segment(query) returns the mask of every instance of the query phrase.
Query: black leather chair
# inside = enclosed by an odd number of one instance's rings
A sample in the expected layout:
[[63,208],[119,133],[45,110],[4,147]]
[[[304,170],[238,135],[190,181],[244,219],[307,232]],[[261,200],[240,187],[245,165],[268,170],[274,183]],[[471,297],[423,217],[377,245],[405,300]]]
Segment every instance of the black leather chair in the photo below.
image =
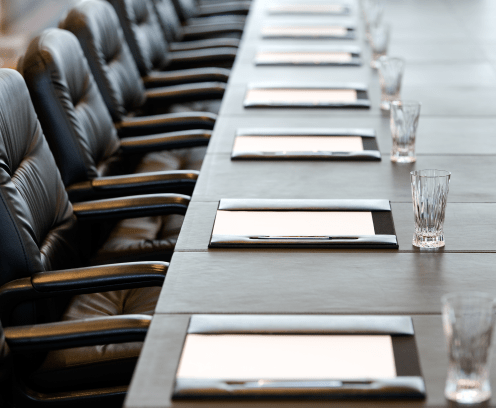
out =
[[[86,404],[116,399],[121,401],[139,353],[143,338],[169,264],[160,261],[160,252],[153,253],[144,248],[135,252],[135,259],[148,257],[156,262],[127,263],[93,267],[96,239],[89,227],[92,221],[185,213],[189,200],[186,195],[160,194],[91,201],[71,205],[53,157],[44,136],[22,76],[17,71],[2,69],[0,76],[0,226],[0,318],[5,327],[38,324],[48,324],[40,329],[22,328],[14,334],[6,329],[5,333],[12,353],[30,353],[15,363],[19,384],[19,392],[28,400],[71,404],[77,400],[84,400]],[[131,255],[123,249],[123,259]],[[64,321],[55,327],[48,323]]]
[[169,47],[159,22],[152,0],[107,0],[114,6],[130,49],[133,56],[146,85],[153,83],[160,82],[164,71],[181,68],[197,68],[172,72],[168,75],[196,75],[195,82],[213,80],[227,82],[229,75],[229,70],[211,68],[212,66],[230,68],[235,58],[237,49],[232,47],[211,48],[207,49],[169,52]]
[[[222,97],[226,87],[225,83],[217,82],[208,82],[167,86],[146,90],[123,34],[118,18],[112,6],[105,1],[95,0],[88,0],[81,2],[71,9],[59,26],[75,34],[79,41],[101,93],[121,136],[131,136],[189,129],[212,129],[216,116],[210,112],[184,112],[188,110],[218,110],[220,102],[218,98]],[[184,104],[189,101],[198,101],[191,105]],[[162,116],[157,116],[158,113],[170,113]],[[173,78],[172,83],[177,83],[177,78]]]
[[[58,29],[48,29],[32,40],[19,68],[23,74],[39,119],[59,169],[70,200],[74,202],[131,195],[170,192],[191,194],[198,176],[198,170],[175,170],[190,167],[201,167],[202,151],[190,147],[207,145],[211,131],[197,130],[167,133],[143,137],[120,139],[96,85],[78,41],[72,33]],[[121,258],[124,247],[132,257],[143,248],[157,247],[155,240],[159,242],[157,250],[162,250],[161,259],[171,255],[184,218],[180,215],[169,215],[164,217],[136,218],[101,224],[101,234],[112,236],[98,252],[98,257],[109,262]],[[185,146],[189,148],[166,150]]]
[[[171,51],[180,51],[197,50],[222,47],[239,47],[240,42],[238,38],[228,38],[227,36],[233,33],[232,28],[232,24],[227,23],[210,26],[205,27],[203,31],[199,30],[198,27],[193,28],[189,27],[182,27],[181,23],[171,0],[152,0],[158,19]],[[235,36],[239,37],[240,30],[234,30]]]
[[[26,82],[37,114],[60,171],[71,201],[77,201],[147,193],[176,192],[191,194],[198,176],[198,171],[184,170],[191,166],[197,168],[202,164],[187,159],[188,148],[207,145],[211,134],[211,130],[195,130],[166,133],[151,136],[120,139],[76,37],[69,31],[53,28],[47,30],[32,40],[18,67]],[[178,151],[179,146],[185,148]]]

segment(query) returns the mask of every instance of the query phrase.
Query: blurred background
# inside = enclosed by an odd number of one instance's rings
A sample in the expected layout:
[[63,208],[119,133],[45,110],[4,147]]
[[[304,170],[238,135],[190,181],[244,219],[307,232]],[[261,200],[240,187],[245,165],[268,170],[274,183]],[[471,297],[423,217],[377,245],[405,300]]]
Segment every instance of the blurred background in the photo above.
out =
[[51,26],[56,26],[61,17],[70,6],[74,4],[77,0],[0,0],[0,67],[9,68],[15,68],[18,58],[24,52],[30,38],[31,38],[45,28]]

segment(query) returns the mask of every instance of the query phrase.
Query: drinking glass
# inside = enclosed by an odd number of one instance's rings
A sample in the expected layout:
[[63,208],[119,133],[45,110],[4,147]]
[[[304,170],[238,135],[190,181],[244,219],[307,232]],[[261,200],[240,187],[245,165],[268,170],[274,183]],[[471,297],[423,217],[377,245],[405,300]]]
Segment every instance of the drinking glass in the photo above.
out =
[[459,403],[474,404],[487,400],[491,397],[491,392],[489,380],[489,361],[491,341],[494,324],[495,308],[494,296],[479,292],[466,292],[449,294],[442,297],[442,306],[443,326],[447,344],[449,357],[449,366],[445,389],[446,398]]
[[379,65],[379,77],[381,89],[381,102],[380,106],[382,110],[389,111],[391,102],[400,99],[400,93],[401,83],[405,64],[404,59],[385,56],[383,56],[378,59]]
[[418,247],[427,248],[436,248],[445,246],[443,227],[451,173],[444,170],[419,170],[411,172],[411,184],[415,227],[415,231],[413,237],[413,245]]
[[379,24],[382,19],[384,10],[384,5],[382,0],[368,0],[364,5],[363,9],[365,24],[365,31],[367,40],[370,42],[370,28]]
[[379,58],[386,55],[388,47],[389,41],[389,36],[390,30],[389,25],[382,23],[378,24],[370,27],[370,43],[372,51],[371,67],[377,69],[379,66]]
[[420,102],[412,101],[393,101],[391,104],[390,125],[392,140],[391,161],[401,163],[411,163],[416,161],[415,152],[415,142],[421,106]]

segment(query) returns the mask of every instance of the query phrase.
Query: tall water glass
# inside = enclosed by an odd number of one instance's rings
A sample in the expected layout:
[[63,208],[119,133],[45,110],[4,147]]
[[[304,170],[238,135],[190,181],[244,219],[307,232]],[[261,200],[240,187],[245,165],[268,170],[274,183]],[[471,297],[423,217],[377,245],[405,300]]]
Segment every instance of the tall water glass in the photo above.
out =
[[401,84],[405,63],[403,59],[393,57],[383,56],[378,59],[379,65],[379,77],[381,89],[381,102],[380,106],[382,110],[389,111],[391,102],[400,99],[400,94]]
[[445,391],[446,398],[459,403],[473,404],[488,400],[491,396],[491,392],[489,380],[489,362],[491,341],[495,318],[495,307],[494,296],[480,292],[451,293],[442,297],[443,326],[447,342],[449,358],[449,365]]
[[415,152],[415,142],[421,106],[420,102],[412,101],[394,101],[391,103],[390,124],[392,139],[391,161],[401,163],[411,163],[416,161]]
[[390,33],[390,29],[389,25],[382,23],[378,24],[370,27],[370,43],[372,50],[371,67],[377,69],[379,66],[379,58],[386,55],[388,49]]
[[382,0],[369,0],[364,6],[363,10],[364,12],[365,26],[366,38],[370,43],[370,28],[379,24],[382,19],[384,10],[384,5]]
[[427,170],[419,170],[410,172],[415,227],[415,231],[413,237],[413,245],[418,247],[427,248],[437,248],[445,246],[443,227],[451,173],[444,170]]

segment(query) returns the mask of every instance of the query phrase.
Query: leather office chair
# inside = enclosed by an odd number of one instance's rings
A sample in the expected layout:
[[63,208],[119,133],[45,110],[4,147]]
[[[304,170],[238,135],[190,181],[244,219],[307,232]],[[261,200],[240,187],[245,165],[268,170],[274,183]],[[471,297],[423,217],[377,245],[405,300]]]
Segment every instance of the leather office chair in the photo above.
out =
[[145,85],[156,82],[160,82],[164,72],[180,68],[197,68],[180,71],[170,72],[170,75],[185,74],[196,75],[195,82],[213,80],[227,82],[229,75],[229,70],[211,68],[212,66],[229,68],[233,64],[237,49],[232,47],[211,48],[207,49],[169,52],[169,47],[158,19],[152,0],[107,0],[114,6],[120,21],[124,34],[141,75],[144,79]]
[[[185,112],[189,106],[180,103],[188,101],[207,101],[203,104],[199,103],[200,107],[218,109],[218,102],[212,104],[210,99],[222,97],[226,86],[222,82],[212,82],[176,85],[146,90],[123,34],[118,18],[112,6],[105,1],[95,0],[88,0],[80,3],[70,10],[59,26],[75,34],[79,41],[101,93],[121,136],[131,136],[189,129],[212,129],[217,116],[209,112]],[[157,113],[170,113],[160,116]]]
[[[126,41],[115,11],[111,5],[104,1],[89,0],[80,3],[69,12],[64,20],[60,23],[60,27],[72,32],[77,37],[105,103],[117,128],[119,137],[150,135],[180,130],[203,129],[212,130],[217,115],[210,113],[183,112],[192,107],[176,104],[170,110],[181,113],[159,115],[157,112],[162,104],[174,99],[178,96],[191,94],[201,96],[204,84],[182,85],[151,89],[146,91]],[[205,153],[205,148],[195,148],[193,153],[186,153],[188,158],[185,167],[191,169],[198,168]],[[216,83],[213,87],[205,86],[206,94],[213,88],[223,92],[226,84]],[[202,103],[198,102],[193,108],[203,108]],[[212,106],[212,102],[206,101],[207,107]],[[198,167],[193,167],[196,162]]]
[[[72,33],[58,29],[48,29],[32,40],[19,67],[26,81],[34,106],[70,198],[72,202],[141,194],[173,192],[191,195],[199,173],[192,170],[170,171],[189,167],[201,167],[201,157],[195,157],[195,149],[167,150],[176,147],[204,146],[208,142],[211,131],[197,130],[168,133],[142,137],[120,139],[89,68],[78,41]],[[140,252],[141,248],[157,246],[151,244],[160,236],[161,259],[171,255],[184,218],[178,214],[164,217],[135,218],[106,224],[102,231],[112,237],[97,254],[109,261],[121,258],[123,248],[127,248],[130,254]]]
[[[202,31],[197,28],[186,27],[182,27],[181,23],[171,0],[152,0],[158,19],[171,51],[178,51],[197,50],[222,47],[239,47],[240,42],[238,38],[221,38],[232,33],[232,25],[228,23],[224,24],[209,26]],[[239,31],[233,31],[238,33],[239,38]]]
[[[89,267],[94,261],[94,237],[88,229],[89,221],[185,213],[189,200],[185,195],[159,194],[93,201],[71,205],[53,157],[44,136],[22,76],[14,70],[2,69],[0,75],[0,224],[0,318],[5,327],[6,338],[12,353],[29,353],[25,358],[14,363],[20,383],[19,390],[28,400],[71,403],[83,399],[86,404],[116,398],[121,401],[140,350],[142,340],[168,267],[154,252],[151,258],[158,261]],[[49,324],[41,327],[20,329],[12,335],[9,326]],[[64,321],[55,327],[48,323]]]

